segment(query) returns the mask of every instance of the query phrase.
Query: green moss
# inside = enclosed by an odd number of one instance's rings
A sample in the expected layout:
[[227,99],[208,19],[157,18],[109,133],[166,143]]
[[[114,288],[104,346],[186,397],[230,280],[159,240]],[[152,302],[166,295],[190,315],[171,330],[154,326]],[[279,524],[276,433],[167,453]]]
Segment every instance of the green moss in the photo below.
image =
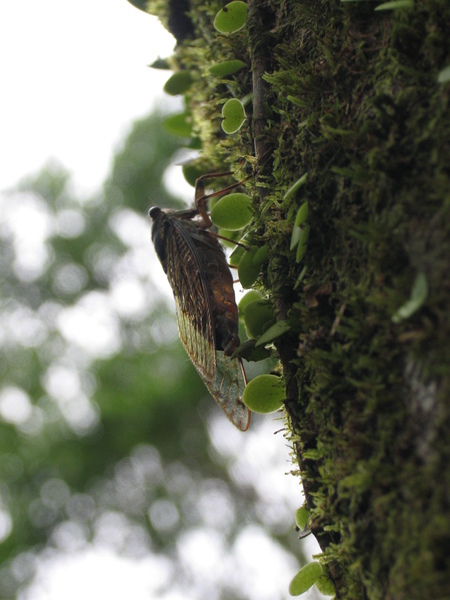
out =
[[[267,149],[258,166],[259,210],[253,230],[259,244],[269,245],[269,263],[262,276],[266,294],[271,296],[281,319],[288,319],[292,330],[277,343],[286,383],[289,434],[299,462],[313,529],[323,548],[323,560],[341,598],[354,599],[449,597],[450,510],[446,490],[450,489],[449,408],[449,343],[450,137],[449,84],[438,83],[438,75],[450,62],[450,5],[447,0],[424,0],[411,9],[375,13],[373,2],[340,3],[336,0],[253,0],[252,5],[260,21],[249,10],[249,26],[233,36],[217,36],[211,23],[221,5],[192,2],[191,15],[198,37],[179,46],[175,55],[180,67],[189,69],[194,81],[186,96],[195,134],[203,141],[200,163],[206,172],[225,167],[249,174],[255,162],[251,104],[245,107],[250,121],[234,136],[225,136],[220,127],[221,106],[230,97],[242,98],[253,90],[251,72],[243,69],[225,81],[210,76],[207,69],[216,62],[263,58],[266,101],[262,144]],[[296,214],[303,203],[308,202],[309,247],[300,264],[289,247]],[[408,300],[418,273],[425,273],[430,291],[422,307],[404,321],[394,324],[391,317]],[[295,194],[284,194],[307,171],[307,180]],[[293,288],[303,268],[307,267],[300,284]]]

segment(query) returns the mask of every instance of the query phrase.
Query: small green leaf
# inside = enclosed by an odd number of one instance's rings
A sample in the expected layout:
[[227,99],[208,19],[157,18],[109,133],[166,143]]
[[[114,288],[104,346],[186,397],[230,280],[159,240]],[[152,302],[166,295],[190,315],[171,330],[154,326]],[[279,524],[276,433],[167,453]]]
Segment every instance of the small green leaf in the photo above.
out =
[[233,231],[241,229],[250,223],[253,216],[252,198],[244,193],[231,193],[221,198],[211,209],[211,219],[216,226]]
[[293,197],[294,195],[301,186],[306,182],[307,178],[307,173],[305,173],[288,189],[283,198],[283,200],[287,200]]
[[290,324],[284,320],[280,320],[266,330],[257,341],[256,346],[263,345],[271,342],[284,334],[290,330],[291,328]]
[[307,226],[303,227],[299,237],[296,258],[296,262],[300,262],[304,255],[306,251],[308,239],[309,238],[310,226],[306,225]]
[[306,252],[306,246],[299,245],[297,249],[296,262],[299,263],[300,263],[302,259]]
[[271,351],[263,347],[255,347],[256,339],[249,339],[239,345],[239,346],[235,351],[232,356],[232,358],[239,356],[243,358],[247,361],[256,362],[262,361],[271,356]]
[[248,104],[253,101],[253,92],[250,92],[241,98],[241,102],[244,107]]
[[315,584],[317,588],[320,593],[326,596],[333,596],[336,594],[336,590],[332,581],[328,577],[325,573],[321,573],[323,574],[316,580]]
[[303,530],[305,527],[309,517],[309,510],[305,507],[307,506],[303,506],[299,508],[298,508],[295,514],[295,521],[300,530]]
[[260,247],[259,248],[255,255],[253,259],[254,264],[257,265],[261,265],[268,261],[268,245],[264,245]]
[[245,247],[236,245],[235,249],[231,252],[229,259],[229,264],[232,266],[238,266],[239,263],[241,259],[245,252]]
[[307,271],[307,269],[306,265],[305,265],[299,275],[294,286],[294,290],[296,289],[303,279]]
[[306,102],[300,98],[296,97],[297,96],[290,95],[288,94],[286,98],[287,98],[287,100],[297,106],[303,107],[306,106]]
[[297,246],[301,236],[303,229],[302,227],[296,226],[294,224],[291,236],[290,249],[291,251]]
[[419,273],[416,278],[412,289],[410,299],[398,309],[392,317],[393,323],[398,323],[408,318],[418,310],[424,303],[428,295],[428,284],[427,279],[424,273]]
[[258,277],[260,272],[260,265],[254,265],[253,260],[255,255],[258,250],[258,246],[252,246],[249,250],[245,252],[240,261],[238,267],[238,273],[240,282],[242,286],[246,289],[250,288],[254,284]]
[[191,163],[187,163],[182,166],[183,175],[186,181],[193,187],[197,178],[201,176],[205,171],[196,165]]
[[298,211],[296,217],[294,224],[296,226],[301,226],[307,220],[309,207],[308,202],[303,202]]
[[245,294],[241,299],[238,304],[238,309],[240,318],[244,316],[244,312],[247,305],[251,302],[262,299],[262,295],[259,291],[255,290],[251,290]]
[[235,249],[236,245],[236,242],[238,242],[240,237],[240,232],[233,230],[219,228],[217,233],[220,237],[221,244],[227,247]]
[[222,113],[223,119],[222,124],[222,128],[225,133],[230,134],[236,133],[242,126],[246,119],[246,113],[243,104],[236,98],[232,98],[225,103],[222,109]]
[[233,33],[243,28],[245,24],[247,16],[247,3],[238,0],[236,0],[229,3],[222,9],[218,12],[214,20],[214,28],[221,33]]
[[158,57],[154,62],[149,65],[148,66],[155,69],[162,70],[170,70],[171,68],[168,59],[164,58]]
[[313,448],[306,450],[303,454],[303,458],[311,460],[319,460],[323,458],[324,454],[322,449],[318,449]]
[[439,72],[437,81],[442,84],[442,83],[446,83],[450,81],[450,65],[449,65]]
[[306,222],[308,215],[308,202],[304,202],[300,207],[297,213],[292,232],[291,237],[290,250],[292,250],[297,246],[301,239],[303,234],[304,228],[301,226]]
[[321,575],[322,573],[322,567],[316,560],[304,566],[293,578],[289,586],[289,593],[293,596],[297,596],[302,594],[312,587]]
[[192,83],[192,79],[191,75],[189,71],[178,71],[173,74],[166,82],[163,89],[168,94],[173,96],[183,94],[188,90]]
[[229,60],[219,63],[213,65],[208,69],[211,74],[215,76],[225,77],[235,73],[247,65],[243,61],[236,59],[232,59],[234,60]]
[[274,320],[273,307],[271,303],[262,298],[250,301],[246,304],[243,310],[244,321],[247,334],[250,338],[257,338],[261,336],[266,329],[268,329]]
[[146,7],[147,1],[145,0],[128,0],[132,5],[141,10],[145,12],[147,12]]
[[393,0],[379,5],[374,9],[375,11],[392,10],[400,8],[414,8],[414,0]]
[[163,124],[166,130],[172,134],[175,135],[187,138],[190,137],[192,130],[192,126],[190,120],[190,114],[186,112],[171,115],[164,120]]
[[268,413],[276,411],[282,406],[286,396],[285,388],[282,379],[274,375],[264,374],[256,377],[248,383],[243,394],[243,401],[250,410],[260,413]]

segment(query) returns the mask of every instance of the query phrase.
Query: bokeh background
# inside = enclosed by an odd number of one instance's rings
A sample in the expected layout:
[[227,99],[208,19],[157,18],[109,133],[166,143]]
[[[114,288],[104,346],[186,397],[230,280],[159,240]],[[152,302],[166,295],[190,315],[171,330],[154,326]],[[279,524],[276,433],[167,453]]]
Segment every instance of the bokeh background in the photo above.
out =
[[181,110],[177,100],[163,95],[162,87],[169,73],[147,68],[158,56],[170,56],[175,41],[155,19],[122,0],[80,0],[70,6],[57,0],[25,0],[0,4],[2,101],[0,116],[0,279],[0,597],[33,600],[116,598],[183,600],[245,599],[274,600],[288,597],[287,586],[305,557],[319,550],[309,538],[300,542],[294,528],[294,512],[302,503],[302,493],[283,428],[282,414],[255,419],[246,435],[235,430],[211,399],[178,341],[172,295],[152,248],[147,211],[150,205],[183,206],[193,191],[183,180],[179,164],[186,158],[181,139],[168,135],[162,124],[167,113]]

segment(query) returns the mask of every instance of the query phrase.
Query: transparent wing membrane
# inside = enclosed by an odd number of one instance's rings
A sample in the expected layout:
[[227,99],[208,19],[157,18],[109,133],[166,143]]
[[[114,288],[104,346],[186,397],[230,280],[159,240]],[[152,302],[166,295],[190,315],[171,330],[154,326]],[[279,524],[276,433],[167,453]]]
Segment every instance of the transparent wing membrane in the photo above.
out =
[[210,381],[204,380],[210,392],[232,423],[242,431],[246,431],[249,427],[251,414],[249,410],[242,401],[242,396],[246,383],[244,377],[243,367],[238,359],[232,359],[224,354],[221,350],[216,353],[216,373],[214,378]]

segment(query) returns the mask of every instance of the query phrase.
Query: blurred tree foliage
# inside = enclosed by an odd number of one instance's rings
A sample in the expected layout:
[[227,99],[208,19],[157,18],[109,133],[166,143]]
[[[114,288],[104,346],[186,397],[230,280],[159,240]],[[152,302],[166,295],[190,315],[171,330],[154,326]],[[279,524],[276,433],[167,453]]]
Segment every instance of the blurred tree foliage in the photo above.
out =
[[[2,199],[3,219],[0,230],[1,307],[0,374],[0,598],[12,598],[33,573],[37,551],[48,546],[67,552],[109,534],[119,551],[134,555],[163,551],[173,560],[179,560],[174,543],[183,533],[202,526],[217,527],[229,546],[245,522],[262,523],[267,520],[257,507],[257,492],[251,483],[230,478],[226,460],[215,457],[200,411],[216,408],[179,344],[170,299],[158,289],[162,272],[150,250],[150,225],[145,216],[150,203],[175,206],[179,201],[169,195],[161,180],[180,143],[164,133],[158,113],[135,124],[121,151],[115,157],[112,173],[100,195],[82,202],[73,195],[69,175],[57,165],[49,165],[36,176],[26,178]],[[286,516],[280,506],[279,519],[271,517],[272,535],[287,546]],[[231,581],[223,580],[224,597],[239,597]],[[189,577],[180,566],[180,580]]]

